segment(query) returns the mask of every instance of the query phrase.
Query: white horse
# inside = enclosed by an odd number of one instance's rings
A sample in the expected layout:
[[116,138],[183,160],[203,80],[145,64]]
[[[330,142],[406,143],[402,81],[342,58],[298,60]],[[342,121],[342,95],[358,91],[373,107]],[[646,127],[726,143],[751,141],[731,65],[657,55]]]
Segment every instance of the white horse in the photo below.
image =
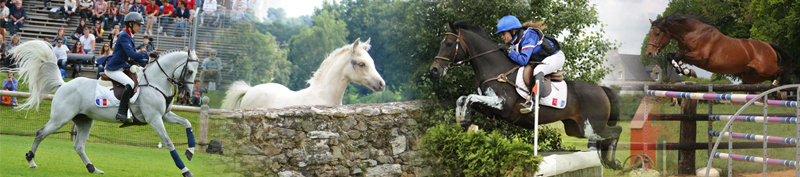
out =
[[238,109],[271,108],[278,108],[302,105],[341,105],[345,90],[350,82],[355,82],[371,88],[375,92],[383,91],[385,87],[385,82],[375,68],[374,61],[367,52],[371,46],[369,44],[369,39],[365,42],[361,42],[357,38],[354,43],[346,45],[332,52],[328,56],[321,64],[320,68],[314,73],[312,78],[308,82],[310,87],[295,92],[280,84],[274,83],[263,84],[252,87],[242,81],[235,82],[230,86],[223,103],[222,108],[227,109],[235,109],[237,102],[241,99]]
[[[20,72],[32,95],[26,102],[20,105],[21,109],[38,108],[39,104],[47,94],[56,91],[51,106],[50,120],[41,128],[37,130],[34,142],[26,156],[31,168],[38,168],[34,162],[34,154],[39,144],[49,135],[72,120],[77,128],[77,138],[73,146],[90,173],[104,174],[104,172],[94,167],[84,152],[84,147],[94,121],[116,122],[115,117],[119,108],[115,106],[105,107],[99,107],[95,105],[95,91],[98,84],[98,80],[86,78],[77,78],[67,83],[62,80],[56,63],[57,59],[52,51],[52,47],[46,42],[39,40],[24,43],[10,51],[19,57],[17,62],[21,68]],[[130,110],[137,120],[151,125],[170,151],[171,156],[184,176],[193,176],[189,169],[185,167],[166,132],[163,122],[180,124],[186,127],[189,147],[186,152],[187,159],[191,160],[195,143],[190,122],[169,111],[173,96],[167,96],[173,85],[177,85],[192,88],[192,84],[184,84],[193,80],[198,64],[196,55],[192,52],[191,59],[187,51],[177,52],[166,52],[157,60],[148,65],[145,70],[137,73],[140,86],[138,92],[140,98],[130,105]]]

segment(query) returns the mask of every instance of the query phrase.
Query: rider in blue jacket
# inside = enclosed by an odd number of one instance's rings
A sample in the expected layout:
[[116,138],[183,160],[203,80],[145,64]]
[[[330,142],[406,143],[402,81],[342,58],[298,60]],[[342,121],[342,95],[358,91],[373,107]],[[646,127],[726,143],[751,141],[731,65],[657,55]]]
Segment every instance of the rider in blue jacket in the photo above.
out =
[[136,52],[134,48],[135,45],[134,34],[140,30],[141,26],[144,22],[143,17],[138,12],[132,12],[125,15],[124,22],[127,28],[118,37],[117,42],[114,47],[113,55],[109,57],[105,69],[105,74],[110,78],[124,85],[125,85],[118,112],[116,116],[117,121],[131,122],[128,116],[128,105],[133,89],[134,81],[122,72],[123,70],[132,67],[128,64],[144,64],[148,62],[149,57],[157,58],[158,53]]
[[[509,15],[500,19],[497,25],[498,31],[494,34],[502,33],[502,37],[505,42],[510,44],[511,48],[508,53],[509,58],[520,65],[524,66],[531,62],[542,62],[534,68],[534,78],[541,83],[544,81],[544,76],[557,71],[562,68],[565,61],[565,56],[560,50],[560,45],[555,39],[544,35],[541,31],[544,27],[543,22],[526,22],[524,26],[515,16]],[[548,95],[549,87],[534,85],[532,90],[535,95],[539,95],[540,98]]]

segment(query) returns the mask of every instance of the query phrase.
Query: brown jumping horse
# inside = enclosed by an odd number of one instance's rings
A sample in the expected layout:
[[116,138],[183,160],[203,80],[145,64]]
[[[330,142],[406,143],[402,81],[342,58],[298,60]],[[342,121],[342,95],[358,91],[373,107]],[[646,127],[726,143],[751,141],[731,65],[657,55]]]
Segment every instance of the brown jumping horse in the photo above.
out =
[[667,56],[678,62],[684,62],[717,74],[735,74],[740,73],[743,82],[749,84],[756,84],[768,80],[774,80],[773,84],[789,84],[790,77],[794,70],[792,57],[784,50],[773,44],[757,40],[732,38],[724,35],[716,28],[703,22],[695,17],[687,15],[679,15],[675,14],[660,18],[654,21],[650,20],[651,26],[646,54],[650,58],[655,58],[664,47],[668,45],[671,39],[676,39],[681,53],[671,53]]
[[[508,58],[506,54],[500,51],[496,43],[479,27],[470,25],[470,21],[466,20],[447,24],[448,31],[440,45],[439,52],[430,68],[430,72],[437,77],[443,77],[449,68],[462,63],[470,63],[474,71],[476,84],[481,83],[478,87],[478,93],[460,97],[457,102],[456,115],[457,119],[462,126],[470,126],[470,107],[490,117],[496,118],[524,128],[533,129],[535,125],[533,113],[525,114],[520,113],[521,104],[526,100],[515,91],[515,86],[510,85],[517,79],[512,77],[500,79],[496,77],[503,75],[515,75],[518,65]],[[609,88],[599,86],[591,83],[579,81],[562,81],[567,82],[568,92],[567,105],[563,109],[541,106],[539,124],[546,124],[558,121],[564,122],[566,133],[570,136],[598,141],[601,152],[601,160],[605,166],[615,169],[621,169],[620,165],[614,158],[616,144],[622,129],[615,124],[619,119],[618,96]]]

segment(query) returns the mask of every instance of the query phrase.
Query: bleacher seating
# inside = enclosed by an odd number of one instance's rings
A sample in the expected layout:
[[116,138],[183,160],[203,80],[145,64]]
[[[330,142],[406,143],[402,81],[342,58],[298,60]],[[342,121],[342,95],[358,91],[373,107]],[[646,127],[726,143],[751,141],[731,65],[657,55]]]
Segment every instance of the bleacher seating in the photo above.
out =
[[[42,39],[46,38],[51,39],[57,35],[57,30],[63,28],[67,36],[73,33],[79,22],[80,18],[78,14],[72,16],[71,21],[65,21],[59,18],[55,19],[48,17],[48,11],[42,9],[43,5],[43,1],[24,1],[23,6],[27,12],[26,25],[22,27],[18,33],[22,42],[37,39]],[[228,60],[227,56],[233,57],[232,53],[241,45],[231,44],[219,45],[214,42],[217,32],[222,33],[225,35],[237,35],[235,34],[224,34],[229,32],[223,28],[207,27],[198,27],[196,48],[198,56],[202,62],[208,55],[208,50],[215,49],[218,53],[217,57],[224,61]],[[188,35],[186,38],[165,36],[164,31],[170,36],[175,24],[174,21],[164,28],[162,32],[157,36],[149,36],[155,40],[150,41],[156,48],[157,52],[163,52],[172,49],[188,47],[191,39]],[[88,74],[96,72],[96,67],[91,66],[83,67],[83,76],[94,76],[94,74]],[[52,0],[52,8],[58,8],[64,4],[64,0]],[[135,36],[136,44],[143,44],[142,38],[143,34],[140,33]],[[232,70],[223,70],[223,78],[230,78],[236,76],[229,76]],[[97,56],[103,44],[99,43],[95,45],[95,54]],[[106,39],[112,30],[106,30],[102,37]],[[223,24],[231,24],[230,19],[221,19]],[[153,33],[157,32],[156,30],[160,24],[156,23],[153,28]],[[187,28],[187,34],[191,32],[191,23]],[[6,41],[10,41],[11,36],[6,36]],[[69,45],[72,45],[75,41],[70,39]]]

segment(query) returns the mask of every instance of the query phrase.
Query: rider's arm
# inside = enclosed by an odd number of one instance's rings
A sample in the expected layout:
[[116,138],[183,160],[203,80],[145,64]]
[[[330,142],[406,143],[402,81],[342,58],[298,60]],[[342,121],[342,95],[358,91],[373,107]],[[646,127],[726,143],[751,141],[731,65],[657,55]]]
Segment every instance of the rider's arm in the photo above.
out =
[[124,45],[130,42],[131,38],[122,38],[117,42],[124,44],[122,45],[123,50],[126,54],[129,57],[133,60],[138,63],[146,63],[149,57],[147,52],[136,52],[133,46],[129,45]]
[[536,45],[539,40],[539,36],[533,31],[529,31],[523,38],[520,45],[522,47],[519,53],[512,51],[509,52],[508,56],[514,61],[521,65],[526,65],[529,61],[532,55],[541,51],[541,47],[538,45]]

